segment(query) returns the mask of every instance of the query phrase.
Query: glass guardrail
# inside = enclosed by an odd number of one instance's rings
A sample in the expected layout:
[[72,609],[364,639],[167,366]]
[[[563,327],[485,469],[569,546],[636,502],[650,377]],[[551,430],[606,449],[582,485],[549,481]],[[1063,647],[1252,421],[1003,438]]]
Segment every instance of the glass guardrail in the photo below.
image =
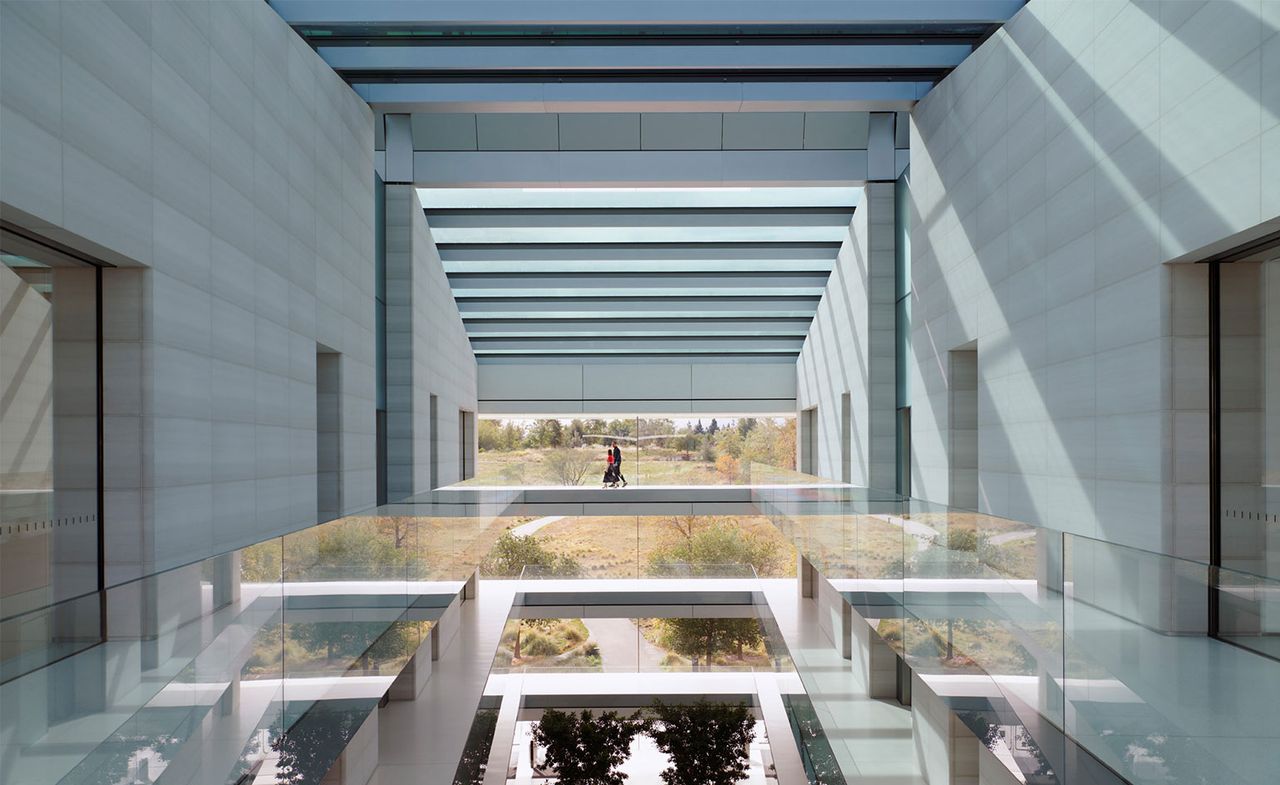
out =
[[[1073,744],[1127,782],[1261,785],[1273,782],[1280,767],[1280,663],[1207,635],[1209,592],[1280,596],[1277,582],[1101,540],[812,477],[808,487],[775,482],[772,467],[753,467],[754,500],[800,553],[907,664],[982,739],[1016,763],[1027,783],[1070,783],[1086,776],[1067,749]],[[1014,737],[1000,730],[1017,727]]]
[[507,524],[500,516],[515,495],[509,492],[478,492],[464,504],[436,504],[430,495],[350,516],[111,587],[107,590],[1,620],[0,780],[8,785],[116,785],[122,782],[249,783],[318,783],[412,658]]
[[[645,448],[638,450],[625,444],[620,476],[610,474],[603,445],[587,447],[562,447],[522,450],[517,452],[483,451],[479,453],[475,476],[451,487],[561,487],[565,486],[608,487],[697,486],[744,486],[750,484],[750,460],[727,453],[713,457],[693,450]],[[795,473],[795,482],[808,482],[805,475]],[[777,467],[780,479],[789,470]],[[779,445],[774,450],[783,451],[785,446]]]

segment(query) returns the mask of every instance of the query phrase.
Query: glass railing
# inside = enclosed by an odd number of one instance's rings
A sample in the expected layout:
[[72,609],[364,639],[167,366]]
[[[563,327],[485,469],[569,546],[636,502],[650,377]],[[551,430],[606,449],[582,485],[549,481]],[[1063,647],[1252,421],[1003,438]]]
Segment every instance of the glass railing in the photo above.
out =
[[[626,482],[628,487],[746,485],[750,483],[750,466],[755,461],[781,467],[795,466],[795,419],[791,417],[751,417],[655,418],[634,416],[612,419],[481,419],[475,476],[462,484],[469,486],[595,486]],[[607,453],[615,443],[622,458],[620,477],[607,479]]]
[[[609,478],[605,448],[583,447],[527,449],[512,453],[480,452],[475,476],[458,484],[464,487],[494,487],[515,486],[538,487],[573,486],[598,487],[626,482],[627,487],[677,486],[742,486],[750,484],[749,463],[731,455],[710,459],[697,453],[649,447],[625,452],[619,478]],[[805,482],[803,476],[797,476],[796,482]]]
[[[750,743],[747,782],[776,782],[774,750],[793,743],[789,732],[772,738],[773,725],[766,730],[760,694],[770,693],[785,701],[804,698],[788,646],[764,596],[763,581],[752,564],[725,564],[694,560],[652,562],[653,570],[618,570],[609,575],[567,574],[530,564],[518,576],[492,579],[511,582],[499,589],[485,588],[481,591],[514,590],[514,600],[494,647],[483,693],[453,781],[457,785],[478,785],[483,782],[523,783],[554,779],[533,742],[532,727],[547,709],[634,712],[652,716],[655,697],[672,706],[701,699],[747,705],[757,718]],[[614,763],[631,782],[659,782],[666,755],[643,741]],[[637,524],[633,516],[631,525],[657,524],[665,534],[682,540],[692,524],[695,538],[703,522],[685,520],[681,531],[658,519]],[[618,532],[626,520],[586,519],[603,536]],[[729,524],[722,518],[705,523],[708,531],[723,532]]]
[[812,478],[809,487],[782,487],[768,467],[753,467],[755,502],[815,568],[936,695],[1029,782],[1080,782],[1090,767],[1132,783],[1211,783],[1218,785],[1271,783],[1280,769],[1280,663],[1206,635],[1209,589],[1276,594],[1279,584],[1198,563],[988,515]]
[[507,524],[499,516],[513,494],[481,493],[466,505],[436,505],[429,498],[378,508],[179,567],[0,622],[0,636],[5,642],[0,700],[0,783],[19,785],[143,782],[261,783],[318,782],[407,665]]
[[748,592],[746,601],[733,605],[699,606],[695,617],[690,605],[673,604],[668,615],[639,617],[591,615],[580,617],[548,618],[528,616],[529,611],[516,608],[527,615],[509,619],[501,637],[490,673],[710,673],[793,672],[793,663],[767,605],[753,603]]
[[529,516],[505,519],[509,527],[494,541],[489,552],[481,559],[481,574],[486,578],[562,579],[719,578],[783,578],[795,576],[796,548],[763,515],[739,515],[646,515],[642,516],[576,515]]

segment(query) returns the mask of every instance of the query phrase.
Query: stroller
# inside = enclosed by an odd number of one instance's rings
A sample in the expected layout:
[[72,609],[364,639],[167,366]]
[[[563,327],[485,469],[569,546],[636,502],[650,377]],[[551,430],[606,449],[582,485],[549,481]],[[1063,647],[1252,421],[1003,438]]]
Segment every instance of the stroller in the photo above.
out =
[[607,467],[604,473],[602,487],[617,487],[619,479],[618,475],[617,466],[614,461],[613,453],[610,450],[607,454]]

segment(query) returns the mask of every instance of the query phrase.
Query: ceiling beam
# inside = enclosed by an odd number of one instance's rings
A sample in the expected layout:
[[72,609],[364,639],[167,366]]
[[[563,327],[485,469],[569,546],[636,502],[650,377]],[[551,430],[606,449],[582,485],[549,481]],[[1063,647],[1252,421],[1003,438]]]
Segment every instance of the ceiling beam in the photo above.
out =
[[351,87],[377,111],[400,113],[427,112],[469,113],[535,112],[692,112],[907,111],[932,88],[932,78],[919,81],[711,81],[671,82],[653,81],[601,82],[534,82],[356,83]]
[[994,24],[1006,22],[1026,0],[785,0],[736,0],[732,2],[709,2],[705,0],[646,0],[642,2],[603,2],[596,0],[374,0],[335,2],[331,0],[270,0],[270,5],[291,25],[424,23],[498,27],[558,25],[567,27],[596,24],[625,25],[737,25],[747,27],[758,25],[785,24],[832,25],[866,23]]
[[402,80],[448,75],[452,72],[522,74],[536,75],[540,72],[643,72],[659,78],[665,72],[714,72],[754,71],[805,72],[877,70],[942,70],[954,68],[973,50],[964,44],[912,44],[894,43],[832,46],[796,45],[722,45],[543,46],[318,46],[317,51],[328,64],[346,78],[356,80],[365,72],[393,72]]

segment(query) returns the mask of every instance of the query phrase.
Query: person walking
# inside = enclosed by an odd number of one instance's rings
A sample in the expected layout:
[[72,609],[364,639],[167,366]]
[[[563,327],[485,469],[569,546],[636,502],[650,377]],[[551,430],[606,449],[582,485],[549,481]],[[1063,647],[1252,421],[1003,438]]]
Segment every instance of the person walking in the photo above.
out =
[[612,443],[611,451],[613,466],[616,480],[621,480],[622,487],[626,487],[628,483],[621,471],[622,453],[615,439]]
[[606,451],[606,470],[603,477],[603,483],[602,488],[612,487],[616,487],[617,482],[616,477],[616,466],[614,462],[614,454],[612,449]]

